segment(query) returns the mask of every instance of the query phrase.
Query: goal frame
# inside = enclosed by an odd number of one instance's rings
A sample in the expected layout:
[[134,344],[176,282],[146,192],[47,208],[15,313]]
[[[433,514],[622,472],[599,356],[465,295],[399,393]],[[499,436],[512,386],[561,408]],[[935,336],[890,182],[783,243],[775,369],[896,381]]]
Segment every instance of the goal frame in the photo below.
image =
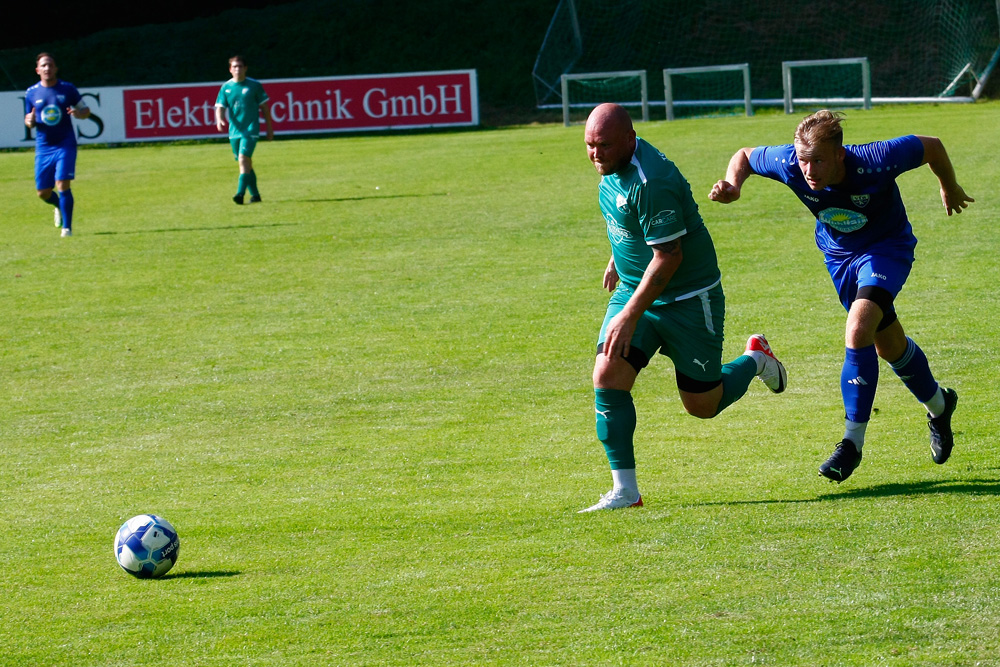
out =
[[[782,61],[782,80],[784,96],[784,110],[786,114],[794,113],[794,106],[796,102],[809,105],[840,105],[861,103],[864,109],[868,110],[872,109],[871,80],[870,65],[867,57],[853,58]],[[796,68],[821,66],[822,67],[846,66],[861,65],[861,72],[863,93],[861,98],[795,98],[793,92],[792,71]]]
[[615,101],[623,106],[636,106],[641,104],[643,122],[649,122],[649,104],[647,70],[627,70],[611,72],[598,72],[574,74],[561,74],[561,87],[563,118],[564,124],[567,128],[571,125],[570,118],[570,108],[584,108],[593,106],[593,103],[583,103],[571,104],[568,91],[570,81],[577,80],[609,79],[618,78],[640,78],[641,100],[638,104],[634,101]]
[[[750,80],[749,64],[743,63],[741,64],[663,69],[664,92],[665,96],[666,117],[669,122],[675,120],[674,106],[730,106],[743,104],[747,118],[753,115],[753,105]],[[672,77],[676,75],[706,74],[711,73],[727,72],[733,71],[742,73],[743,89],[743,99],[704,100],[674,100]]]

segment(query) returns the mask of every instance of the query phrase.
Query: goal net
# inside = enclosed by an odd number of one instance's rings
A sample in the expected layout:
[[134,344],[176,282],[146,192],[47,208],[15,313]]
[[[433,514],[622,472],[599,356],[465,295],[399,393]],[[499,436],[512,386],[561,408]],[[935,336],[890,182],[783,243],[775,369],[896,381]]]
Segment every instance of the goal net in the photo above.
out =
[[753,115],[749,68],[748,64],[683,68],[668,68],[663,70],[664,98],[667,120],[693,115],[717,115],[741,112],[748,116]]
[[[987,72],[1000,43],[1000,0],[840,0],[835,8],[808,0],[756,3],[734,0],[705,0],[699,3],[664,2],[656,0],[560,0],[532,70],[538,106],[561,107],[561,74],[646,70],[657,74],[665,69],[695,68],[730,63],[749,64],[753,99],[780,106],[784,100],[782,62],[859,58],[867,58],[870,65],[871,94],[875,100],[968,96]],[[856,68],[816,68],[826,97],[857,97],[860,78]],[[649,99],[664,104],[665,96],[655,75],[650,81]],[[807,70],[794,72],[795,88],[811,86]],[[741,97],[731,92],[709,92],[721,99]],[[675,98],[686,95],[675,88]]]
[[870,72],[870,65],[866,57],[839,59],[796,61],[786,61],[782,63],[783,94],[784,107],[785,113],[793,113],[795,103],[822,106],[860,105],[869,110],[872,104]]
[[649,120],[648,80],[645,70],[626,71],[579,74],[564,74],[561,78],[561,93],[564,125],[568,126],[575,120],[581,120],[581,113],[586,114],[596,105],[605,102],[613,102],[627,106],[641,106],[641,117],[644,122]]

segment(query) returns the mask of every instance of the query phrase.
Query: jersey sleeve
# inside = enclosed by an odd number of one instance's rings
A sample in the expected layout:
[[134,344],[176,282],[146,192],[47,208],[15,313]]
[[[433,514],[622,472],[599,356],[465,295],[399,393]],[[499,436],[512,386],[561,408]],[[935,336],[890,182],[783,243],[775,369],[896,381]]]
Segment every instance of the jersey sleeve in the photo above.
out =
[[[66,105],[69,107],[73,107],[79,109],[83,99],[82,96],[76,87],[71,84],[67,84],[66,97]],[[84,103],[83,105],[84,109],[86,106]]]
[[883,141],[878,141],[854,147],[855,153],[868,165],[891,165],[893,173],[897,174],[920,167],[923,163],[924,153],[923,143],[916,135],[909,135]]
[[225,85],[223,85],[218,92],[217,97],[215,104],[218,107],[227,107],[225,95]]
[[687,231],[683,211],[682,203],[675,193],[669,189],[661,187],[657,187],[650,183],[640,193],[638,204],[638,213],[639,223],[643,231],[646,244],[651,246],[669,242],[683,236]]
[[784,183],[788,183],[790,176],[790,170],[794,153],[794,146],[790,144],[775,146],[761,146],[756,148],[751,152],[749,160],[753,173]]

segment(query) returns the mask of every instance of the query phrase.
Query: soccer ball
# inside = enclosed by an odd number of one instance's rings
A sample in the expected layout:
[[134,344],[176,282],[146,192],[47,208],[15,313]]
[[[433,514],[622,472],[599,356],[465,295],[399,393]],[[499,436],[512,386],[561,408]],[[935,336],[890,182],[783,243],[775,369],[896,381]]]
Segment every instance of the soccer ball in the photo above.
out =
[[157,578],[168,572],[176,562],[179,551],[180,541],[176,530],[168,521],[155,515],[138,515],[128,520],[119,528],[115,540],[115,554],[118,564],[128,573],[139,578]]

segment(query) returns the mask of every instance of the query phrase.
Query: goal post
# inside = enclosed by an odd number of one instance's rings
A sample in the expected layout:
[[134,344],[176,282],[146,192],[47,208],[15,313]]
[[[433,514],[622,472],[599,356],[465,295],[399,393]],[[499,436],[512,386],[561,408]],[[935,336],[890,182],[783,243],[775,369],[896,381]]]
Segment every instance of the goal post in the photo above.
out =
[[[870,65],[867,57],[848,58],[782,61],[782,80],[784,96],[784,109],[786,114],[793,114],[795,102],[812,105],[851,104],[861,103],[864,109],[871,109],[872,103]],[[815,94],[824,92],[822,86],[834,78],[824,73],[820,78],[822,83],[820,88],[809,90],[815,95],[795,97],[793,90],[793,71],[811,68],[823,68],[827,71],[831,68],[852,68],[860,66],[861,97],[843,95],[843,96]],[[857,78],[853,85],[848,82],[847,86],[856,91]],[[853,74],[847,76],[853,79]]]
[[[556,8],[532,72],[538,108],[560,109],[560,74],[567,73],[647,69],[657,81],[651,81],[654,106],[662,103],[658,79],[663,68],[695,67],[726,63],[748,63],[751,69],[754,108],[785,105],[781,63],[865,56],[870,64],[871,104],[927,102],[970,102],[980,97],[997,76],[994,70],[1000,60],[1000,0],[840,0],[835,13],[844,19],[831,29],[830,12],[814,11],[801,2],[748,3],[743,0],[714,0],[707,12],[704,3],[627,0],[552,0]],[[865,97],[860,88],[859,65],[793,68],[795,105],[802,98],[858,98],[860,107]],[[740,96],[733,91],[696,97],[688,91],[712,86],[675,78],[674,100]],[[678,118],[702,111],[674,104]],[[797,26],[793,34],[787,32],[790,25]]]
[[[669,68],[663,69],[663,74],[666,114],[667,121],[675,120],[675,106],[694,107],[719,107],[726,106],[730,107],[742,105],[748,117],[753,115],[753,106],[751,92],[749,64],[743,64],[677,68]],[[700,75],[724,75],[731,72],[742,78],[742,98],[728,98],[676,99],[674,89],[674,77],[705,78]]]
[[[641,106],[643,122],[649,122],[649,103],[647,74],[645,70],[629,70],[625,71],[566,74],[561,75],[561,89],[564,126],[570,126],[570,108],[588,108],[604,102],[615,102],[624,106]],[[572,99],[571,90],[577,93],[577,97]]]

